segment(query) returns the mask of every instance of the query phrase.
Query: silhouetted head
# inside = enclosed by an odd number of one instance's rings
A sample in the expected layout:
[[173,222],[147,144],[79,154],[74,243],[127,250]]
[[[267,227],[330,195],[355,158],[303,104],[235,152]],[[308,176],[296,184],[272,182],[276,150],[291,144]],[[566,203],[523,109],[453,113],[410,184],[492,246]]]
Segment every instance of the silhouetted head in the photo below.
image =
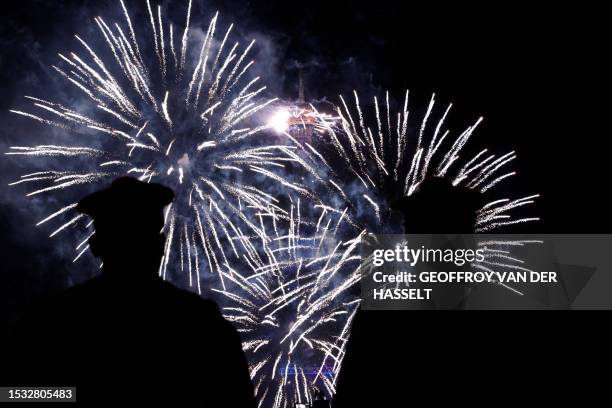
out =
[[82,199],[78,204],[77,209],[93,218],[95,233],[89,240],[90,248],[93,254],[102,260],[104,273],[121,273],[127,278],[144,274],[151,275],[156,272],[163,252],[165,237],[161,232],[164,224],[163,208],[172,202],[174,195],[171,189],[158,184],[148,184],[129,177],[123,177],[114,181],[109,188],[94,193]]
[[437,177],[424,180],[413,194],[399,200],[393,205],[393,209],[402,213],[404,220],[404,227],[405,233],[412,234],[471,234],[475,232],[476,212],[480,207],[477,192],[463,187],[453,186],[451,182],[445,179]]

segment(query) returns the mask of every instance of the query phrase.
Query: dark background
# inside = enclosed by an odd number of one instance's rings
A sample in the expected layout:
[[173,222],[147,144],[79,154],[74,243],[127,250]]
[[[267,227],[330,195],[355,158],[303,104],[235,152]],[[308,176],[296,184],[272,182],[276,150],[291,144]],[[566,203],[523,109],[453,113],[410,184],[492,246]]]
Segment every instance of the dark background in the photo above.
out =
[[[498,153],[516,149],[520,157],[514,166],[520,174],[509,186],[515,197],[538,192],[542,195],[534,211],[543,219],[534,229],[540,232],[577,233],[610,233],[607,199],[609,180],[608,128],[604,126],[608,113],[607,55],[609,51],[609,35],[602,6],[595,2],[572,3],[519,1],[505,3],[417,1],[227,1],[194,2],[193,22],[217,9],[226,23],[233,20],[244,34],[256,33],[267,38],[273,60],[267,80],[271,90],[289,99],[297,96],[297,66],[303,66],[308,99],[331,98],[357,90],[365,97],[388,90],[399,99],[407,87],[411,92],[411,106],[424,109],[433,91],[441,103],[454,102],[453,123],[462,128],[482,115],[486,120],[474,137],[475,143],[486,145]],[[2,2],[0,26],[0,121],[0,146],[3,152],[33,130],[7,110],[23,103],[22,94],[33,93],[51,81],[49,65],[56,61],[56,52],[75,47],[73,33],[83,32],[96,15],[118,17],[119,1],[34,1]],[[36,229],[25,199],[5,186],[19,173],[5,155],[0,158],[0,232],[1,236],[0,319],[3,326],[14,320],[33,297],[60,289],[68,280],[62,258],[45,231]],[[179,22],[184,20],[187,1],[163,2]],[[131,12],[147,9],[144,1],[125,1]]]

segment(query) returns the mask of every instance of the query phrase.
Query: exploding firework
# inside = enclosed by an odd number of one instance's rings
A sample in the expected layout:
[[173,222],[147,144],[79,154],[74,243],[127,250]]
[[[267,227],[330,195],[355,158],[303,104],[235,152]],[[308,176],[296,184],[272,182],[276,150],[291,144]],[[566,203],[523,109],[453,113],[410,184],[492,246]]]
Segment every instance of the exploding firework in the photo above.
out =
[[[264,234],[246,213],[255,211],[284,213],[272,196],[256,186],[257,182],[269,177],[289,188],[295,186],[270,170],[292,160],[283,153],[288,147],[271,145],[255,138],[266,126],[253,126],[253,117],[274,100],[261,100],[266,86],[257,86],[259,78],[248,78],[253,61],[246,60],[254,41],[241,51],[238,42],[230,46],[231,25],[217,38],[218,14],[213,17],[201,43],[195,44],[190,32],[191,1],[182,33],[164,18],[160,6],[154,11],[147,1],[151,36],[150,44],[138,38],[127,10],[121,0],[126,25],[108,24],[99,16],[95,20],[100,35],[92,41],[106,45],[99,50],[76,35],[86,55],[76,53],[59,54],[61,65],[52,66],[85,100],[85,108],[74,109],[50,100],[28,96],[38,112],[12,111],[18,114],[61,129],[72,136],[66,144],[48,144],[10,147],[9,155],[53,158],[53,168],[24,175],[12,184],[36,185],[27,196],[60,192],[70,187],[104,182],[121,175],[131,175],[146,181],[159,181],[175,190],[178,199],[166,211],[166,232],[168,239],[160,272],[165,278],[173,252],[180,253],[180,269],[188,275],[190,285],[198,284],[200,270],[197,260],[205,255],[210,267],[221,278],[221,265],[227,262],[226,248],[237,254],[237,246],[250,247],[249,238]],[[39,225],[74,211],[76,203],[70,203],[40,221]],[[91,222],[76,214],[53,232],[52,236],[72,225],[83,222],[91,229]],[[87,250],[87,245],[80,243],[76,260]],[[152,48],[153,63],[146,58],[145,49]],[[198,255],[196,243],[202,244]],[[195,54],[195,63],[188,63]]]
[[262,245],[266,259],[253,266],[248,276],[242,276],[238,273],[226,274],[226,278],[233,285],[226,291],[214,290],[225,297],[223,310],[224,316],[235,324],[243,338],[243,347],[249,359],[252,377],[260,406],[283,407],[298,402],[311,402],[316,390],[325,390],[329,396],[334,395],[336,378],[339,371],[349,333],[349,327],[359,302],[356,295],[351,291],[360,279],[358,246],[365,230],[348,240],[342,238],[352,233],[354,227],[346,222],[346,218],[329,207],[318,205],[313,210],[321,213],[316,223],[305,219],[303,212],[309,213],[298,198],[290,204],[290,221],[282,228],[278,227],[272,217],[271,240]]
[[[352,209],[360,209],[365,204],[371,208],[363,217],[361,209],[354,215],[372,231],[376,230],[371,221],[365,221],[368,217],[379,225],[383,222],[381,205],[413,194],[425,179],[432,177],[441,177],[450,180],[453,186],[462,186],[484,194],[512,176],[516,175],[516,171],[502,172],[517,157],[514,151],[502,155],[490,154],[484,149],[468,159],[463,159],[464,148],[483,119],[479,118],[451,141],[451,131],[443,128],[453,104],[448,105],[437,122],[432,118],[435,104],[435,94],[431,98],[421,122],[414,128],[409,126],[408,91],[398,112],[392,111],[388,91],[382,103],[374,96],[371,125],[363,110],[357,92],[353,92],[354,102],[352,106],[341,96],[334,115],[320,113],[313,106],[311,114],[317,116],[315,131],[327,134],[328,145],[333,147],[320,153],[307,143],[299,146],[322,161],[338,182],[329,181],[336,190],[351,203]],[[510,210],[533,203],[538,194],[516,199],[502,198],[487,203],[477,211],[476,231],[482,232],[508,225],[537,221],[538,217],[511,218]],[[351,178],[358,180],[360,187],[345,191]],[[327,163],[336,163],[333,170]],[[344,162],[344,167],[336,164]],[[337,169],[342,169],[344,174],[340,173]]]

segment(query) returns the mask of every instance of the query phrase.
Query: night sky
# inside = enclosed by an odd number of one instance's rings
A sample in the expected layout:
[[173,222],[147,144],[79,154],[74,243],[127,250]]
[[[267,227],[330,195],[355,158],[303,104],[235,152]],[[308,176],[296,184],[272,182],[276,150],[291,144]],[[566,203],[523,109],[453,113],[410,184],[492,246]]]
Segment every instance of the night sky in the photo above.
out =
[[[356,89],[365,97],[388,90],[399,99],[407,87],[411,92],[411,103],[415,110],[424,109],[433,91],[442,104],[452,101],[455,109],[450,124],[460,129],[482,115],[486,119],[473,141],[501,152],[517,150],[519,159],[514,166],[520,174],[509,186],[516,197],[538,192],[543,195],[534,210],[544,220],[529,231],[548,232],[609,232],[609,216],[604,213],[609,171],[604,145],[610,131],[603,127],[606,106],[599,101],[609,92],[604,89],[605,56],[609,51],[602,7],[581,2],[579,7],[552,3],[538,6],[532,1],[516,1],[507,3],[382,1],[357,2],[310,1],[195,1],[192,21],[207,25],[211,13],[219,9],[223,23],[234,22],[242,36],[258,38],[264,46],[258,61],[271,92],[291,100],[297,97],[297,66],[302,67],[308,100],[335,99]],[[24,120],[8,113],[8,109],[24,106],[23,94],[44,94],[56,80],[49,67],[56,60],[56,52],[75,47],[74,33],[85,33],[96,15],[117,17],[118,1],[29,1],[3,2],[1,10],[0,61],[0,150],[4,153],[9,145],[24,141],[33,130]],[[21,172],[14,161],[4,156],[0,160],[0,260],[0,322],[13,322],[32,298],[63,288],[67,280],[63,259],[45,231],[36,229],[27,201],[20,192],[5,186]],[[187,1],[163,2],[176,21],[183,21]],[[147,9],[143,1],[125,1],[131,11]]]

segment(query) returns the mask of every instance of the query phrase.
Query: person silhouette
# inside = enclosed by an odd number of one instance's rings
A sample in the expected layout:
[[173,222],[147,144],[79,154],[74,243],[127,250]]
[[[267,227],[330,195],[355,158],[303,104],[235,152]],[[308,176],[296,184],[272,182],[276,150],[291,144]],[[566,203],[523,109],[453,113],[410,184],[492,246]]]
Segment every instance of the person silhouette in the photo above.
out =
[[[447,351],[446,346],[449,340],[447,330],[451,330],[453,323],[444,326],[442,335],[435,331],[438,327],[430,312],[397,310],[375,311],[360,309],[356,314],[337,383],[337,390],[333,406],[337,408],[348,408],[358,406],[397,407],[417,405],[415,398],[421,395],[431,406],[439,394],[436,388],[447,364],[453,366],[459,355]],[[392,208],[403,216],[405,234],[473,234],[479,205],[478,194],[468,189],[454,186],[447,180],[440,178],[431,178],[423,181],[414,193],[393,203]],[[431,348],[436,349],[437,353],[426,353]]]
[[194,294],[175,287],[157,276],[166,238],[161,232],[164,222],[163,208],[173,201],[174,195],[171,189],[158,184],[145,183],[125,176],[114,181],[109,188],[89,195],[78,202],[77,209],[93,218],[95,233],[89,239],[90,251],[102,260],[102,274],[37,304],[25,315],[16,331],[16,385],[40,385],[76,386],[77,401],[91,404],[127,402],[132,403],[156,403],[209,407],[256,407],[247,363],[237,331],[223,318],[217,305]]

